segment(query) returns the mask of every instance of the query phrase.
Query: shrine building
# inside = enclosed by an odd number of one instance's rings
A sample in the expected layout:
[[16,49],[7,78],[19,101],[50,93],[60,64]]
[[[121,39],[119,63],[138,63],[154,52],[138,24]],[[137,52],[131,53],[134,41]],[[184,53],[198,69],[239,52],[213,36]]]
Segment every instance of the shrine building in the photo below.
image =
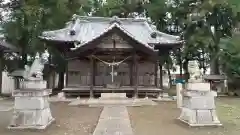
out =
[[147,19],[125,18],[119,18],[115,16],[110,18],[104,17],[93,17],[73,15],[72,20],[66,23],[64,28],[56,30],[43,32],[40,38],[45,42],[61,51],[64,55],[67,61],[65,85],[63,91],[67,94],[87,95],[91,97],[100,95],[100,93],[108,92],[126,92],[128,97],[145,95],[147,94],[158,95],[162,90],[162,78],[159,74],[159,68],[159,61],[162,55],[172,49],[181,47],[182,42],[179,37],[160,32]]

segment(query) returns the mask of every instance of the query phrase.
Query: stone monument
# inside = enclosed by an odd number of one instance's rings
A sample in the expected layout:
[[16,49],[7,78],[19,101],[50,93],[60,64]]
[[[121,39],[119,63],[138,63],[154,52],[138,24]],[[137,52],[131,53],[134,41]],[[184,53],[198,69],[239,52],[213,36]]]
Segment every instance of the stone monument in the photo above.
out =
[[18,75],[11,74],[14,76],[22,76],[22,80],[19,84],[19,89],[15,90],[13,93],[13,97],[15,97],[14,110],[13,116],[11,122],[9,126],[9,129],[44,129],[49,125],[55,120],[52,116],[49,104],[49,95],[51,94],[51,90],[47,89],[47,85],[46,81],[43,80],[43,73],[42,73],[44,66],[48,61],[49,54],[46,50],[40,57],[38,53],[37,54],[33,63],[30,68],[29,66],[25,66],[25,70],[20,71],[22,70],[15,71],[15,74],[18,73]]
[[217,95],[217,93],[213,91],[211,91],[209,83],[203,81],[201,72],[200,71],[198,67],[197,62],[193,61],[192,61],[190,62],[189,63],[189,69],[190,77],[189,81],[186,86],[186,89],[182,91],[183,100],[182,102],[181,113],[179,119],[180,120],[190,125],[191,126],[220,126],[221,124],[219,120],[218,119],[215,108],[215,100],[214,100]]

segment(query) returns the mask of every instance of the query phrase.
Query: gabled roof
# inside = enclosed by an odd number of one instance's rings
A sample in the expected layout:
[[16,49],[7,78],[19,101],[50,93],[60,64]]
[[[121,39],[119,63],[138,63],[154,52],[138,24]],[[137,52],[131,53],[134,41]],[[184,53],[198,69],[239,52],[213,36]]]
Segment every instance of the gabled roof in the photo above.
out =
[[101,17],[96,17],[80,16],[74,15],[73,20],[67,23],[65,28],[57,30],[51,31],[47,31],[43,32],[40,38],[46,40],[64,42],[74,42],[78,43],[78,47],[83,46],[96,39],[108,31],[114,28],[118,28],[119,29],[132,38],[143,45],[154,50],[154,48],[150,45],[156,45],[156,44],[160,45],[175,44],[180,44],[182,43],[179,38],[178,36],[174,36],[157,31],[154,25],[150,24],[146,19],[124,18],[119,18],[115,16],[111,18]]
[[87,42],[83,44],[76,48],[72,49],[72,51],[68,54],[70,58],[80,54],[80,53],[85,52],[88,50],[94,49],[97,45],[97,43],[101,42],[102,39],[106,36],[113,35],[111,34],[115,33],[120,36],[124,38],[125,40],[129,42],[132,47],[136,48],[136,50],[140,50],[145,53],[150,55],[151,56],[157,56],[157,52],[154,48],[143,42],[137,40],[129,33],[123,29],[117,24],[112,24],[112,26],[107,30],[97,37],[89,42]]

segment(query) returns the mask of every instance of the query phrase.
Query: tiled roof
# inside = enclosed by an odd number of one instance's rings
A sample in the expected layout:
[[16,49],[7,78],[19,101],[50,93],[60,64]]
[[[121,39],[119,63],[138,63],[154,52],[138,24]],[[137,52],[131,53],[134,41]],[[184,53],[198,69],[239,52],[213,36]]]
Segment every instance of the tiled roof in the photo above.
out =
[[[119,28],[121,30],[126,34],[140,43],[150,48],[153,48],[148,44],[177,44],[181,43],[178,36],[174,36],[167,34],[161,32],[156,29],[154,25],[152,25],[145,19],[123,18],[114,17],[110,18],[102,17],[96,17],[80,16],[74,15],[73,20],[67,23],[65,28],[57,30],[51,31],[47,31],[43,32],[40,38],[47,40],[67,42],[76,42],[80,43],[79,46],[85,45],[87,43],[95,39],[96,39],[108,31],[115,27]],[[154,39],[152,36],[153,32],[155,35]]]

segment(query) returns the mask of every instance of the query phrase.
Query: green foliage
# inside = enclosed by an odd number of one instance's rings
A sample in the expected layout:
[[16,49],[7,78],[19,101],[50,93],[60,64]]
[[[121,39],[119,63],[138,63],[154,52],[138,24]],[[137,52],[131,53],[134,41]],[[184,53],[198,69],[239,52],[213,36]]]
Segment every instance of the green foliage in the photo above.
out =
[[143,8],[144,2],[143,2],[140,0],[105,0],[104,2],[101,0],[93,0],[94,8],[94,10],[93,15],[96,16],[113,17],[111,16],[125,17],[123,18],[135,16],[134,15],[133,13],[137,13],[138,14],[142,13],[144,9]]
[[240,76],[240,49],[239,42],[240,44],[239,34],[237,34],[230,38],[221,39],[220,43],[221,51],[219,55],[220,55],[221,63],[222,61],[221,65],[223,65],[223,69],[226,74],[230,77],[235,77],[239,78]]
[[164,0],[153,0],[149,2],[150,3],[145,4],[146,12],[147,16],[151,18],[154,23],[157,27],[157,29],[161,30],[161,31],[165,30],[167,25],[166,16],[167,8],[166,1]]
[[27,54],[32,56],[36,54],[35,53],[39,51],[43,51],[45,47],[38,37],[44,30],[57,29],[64,27],[66,22],[68,21],[72,15],[76,13],[80,14],[85,15],[85,10],[89,13],[91,9],[88,4],[88,1],[84,0],[49,0],[45,1],[41,0],[12,0],[5,6],[5,10],[8,10],[10,13],[9,19],[3,22],[3,32],[5,37],[7,41],[17,46],[22,49],[22,61],[20,65],[22,68],[27,62]]

